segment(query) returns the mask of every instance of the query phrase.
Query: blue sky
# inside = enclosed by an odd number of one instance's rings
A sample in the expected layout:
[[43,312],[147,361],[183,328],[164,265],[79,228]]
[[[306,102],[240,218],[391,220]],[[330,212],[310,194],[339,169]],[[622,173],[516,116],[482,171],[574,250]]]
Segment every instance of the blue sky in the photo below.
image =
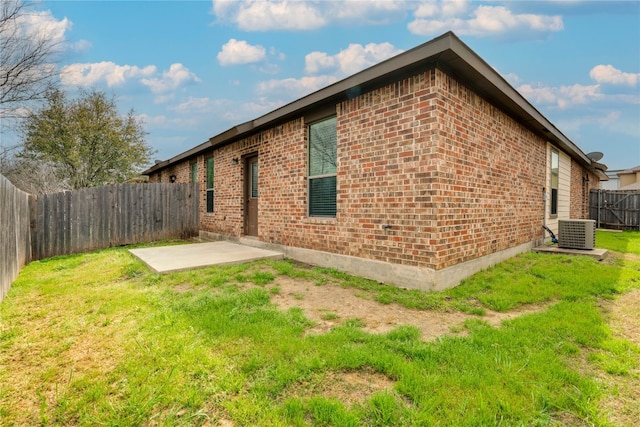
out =
[[39,29],[53,32],[66,46],[59,67],[61,83],[71,92],[80,87],[94,87],[116,95],[122,114],[133,108],[144,121],[149,143],[157,150],[156,159],[168,159],[235,125],[254,118],[360,70],[452,30],[481,57],[490,64],[584,152],[604,151],[603,161],[612,169],[622,169],[640,165],[640,2],[558,0],[552,1],[310,1],[138,1],[134,2],[42,1],[37,4]]

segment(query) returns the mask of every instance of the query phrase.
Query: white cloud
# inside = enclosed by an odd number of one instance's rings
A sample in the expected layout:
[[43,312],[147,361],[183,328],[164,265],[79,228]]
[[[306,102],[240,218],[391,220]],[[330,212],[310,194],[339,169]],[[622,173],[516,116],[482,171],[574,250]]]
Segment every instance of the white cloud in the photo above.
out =
[[318,2],[320,7],[324,9],[323,14],[329,20],[346,24],[356,25],[361,24],[388,24],[392,22],[404,19],[408,10],[414,7],[411,2],[400,0],[343,0],[341,1],[330,1]]
[[399,0],[353,0],[331,1],[322,0],[318,1],[278,0],[247,0],[243,1],[231,0],[213,0],[213,12],[220,22],[229,22],[236,25],[243,31],[258,31],[281,30],[296,31],[313,30],[324,27],[332,23],[339,23],[345,25],[366,25],[386,24],[404,19],[408,11],[415,7],[415,3],[411,1]]
[[324,52],[312,52],[305,57],[305,69],[307,73],[317,73],[323,70],[332,69],[338,69],[342,75],[350,75],[362,70],[370,66],[378,63],[402,52],[402,50],[395,48],[391,43],[381,43],[379,44],[371,43],[364,46],[357,44],[351,44],[345,49],[334,55],[329,55]]
[[418,7],[414,13],[416,19],[408,24],[409,31],[418,35],[432,35],[451,30],[461,35],[485,36],[502,34],[519,31],[550,32],[561,31],[563,27],[562,17],[557,15],[516,14],[503,6],[496,6],[480,5],[473,9],[469,9],[469,3],[462,1],[442,1],[425,3]]
[[193,97],[189,97],[187,100],[175,106],[169,108],[170,110],[175,111],[179,113],[184,113],[189,114],[198,111],[203,112],[207,112],[212,108],[213,102],[210,98],[206,97],[201,98]]
[[259,83],[257,87],[258,92],[263,95],[270,94],[277,95],[281,97],[286,94],[289,100],[309,94],[337,81],[337,78],[333,76],[307,76],[299,79],[290,78],[278,80],[271,80]]
[[621,117],[621,112],[619,111],[611,111],[606,115],[602,117],[599,117],[596,119],[598,123],[602,126],[608,126],[616,124],[620,119]]
[[63,67],[60,73],[61,82],[65,85],[74,86],[92,86],[103,82],[109,87],[120,86],[132,80],[146,86],[156,95],[155,103],[163,103],[173,98],[173,91],[190,82],[200,82],[199,78],[187,68],[179,63],[172,64],[169,69],[158,76],[157,68],[153,65],[142,67],[130,65],[119,65],[109,61],[97,63],[77,63]]
[[243,40],[237,40],[232,38],[227,43],[222,46],[222,50],[218,53],[217,58],[220,65],[225,66],[252,63],[263,60],[266,56],[266,52],[265,48],[259,45],[251,45],[247,42]]
[[213,2],[213,10],[218,18],[236,23],[241,30],[248,31],[287,30],[306,30],[315,29],[325,26],[326,22],[315,5],[306,2],[285,0],[279,1],[248,0],[242,2],[234,0],[219,0]]
[[337,63],[337,60],[335,56],[331,56],[324,52],[315,51],[310,53],[305,56],[305,71],[312,74],[317,73],[322,70],[325,69],[336,67]]
[[267,97],[260,97],[256,100],[251,102],[243,103],[241,109],[245,114],[250,112],[250,116],[254,117],[255,115],[262,114],[272,111],[284,105],[285,101],[279,100],[272,100]]
[[40,39],[49,41],[53,45],[59,45],[65,41],[65,32],[71,29],[72,23],[66,17],[58,21],[50,11],[39,11],[29,10],[28,13],[23,14],[15,22],[18,27],[19,34],[25,36],[35,36]]
[[545,86],[540,84],[535,86],[526,84],[518,87],[518,91],[533,104],[550,105],[554,105],[561,109],[565,109],[571,106],[590,103],[589,102],[603,99],[605,96],[601,93],[599,85],[584,85],[576,84],[568,86],[553,87]]
[[[198,118],[188,116],[186,117],[177,117],[173,116],[169,117],[165,115],[157,115],[139,114],[136,115],[137,119],[142,120],[144,124],[151,128],[162,129],[169,129],[173,130],[178,129],[188,129],[201,124]],[[154,145],[155,143],[155,137],[154,139]]]
[[[512,85],[516,85],[520,84],[522,80],[521,79],[517,74],[513,73],[509,73],[505,75],[504,76],[501,72],[500,74]],[[495,71],[499,72],[499,69]]]
[[174,90],[181,86],[190,82],[200,82],[199,78],[187,68],[183,65],[179,63],[175,63],[170,66],[169,70],[162,73],[162,77],[158,78],[145,78],[141,79],[142,84],[149,87],[153,93],[159,94]]
[[98,63],[78,63],[69,65],[62,68],[60,75],[62,83],[66,85],[77,86],[91,86],[101,81],[105,81],[107,86],[111,87],[121,85],[129,79],[150,76],[156,73],[156,66],[147,66],[143,68],[127,65],[118,65],[112,62],[105,61]]
[[590,76],[595,82],[603,84],[624,85],[632,87],[636,86],[640,80],[640,73],[631,73],[623,72],[610,65],[596,65],[590,72]]
[[71,51],[78,52],[85,52],[89,51],[92,47],[92,43],[86,40],[80,40],[80,41],[73,43],[69,43],[68,46]]

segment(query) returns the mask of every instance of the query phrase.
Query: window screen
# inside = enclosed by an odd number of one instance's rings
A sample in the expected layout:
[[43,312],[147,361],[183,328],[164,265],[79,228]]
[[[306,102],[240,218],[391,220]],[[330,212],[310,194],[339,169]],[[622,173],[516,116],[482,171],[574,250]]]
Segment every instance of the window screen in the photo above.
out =
[[332,117],[309,125],[309,216],[336,217],[336,190],[337,150],[336,117]]
[[250,197],[253,198],[258,198],[258,165],[257,161],[250,163],[251,167],[251,192]]
[[206,161],[206,205],[208,213],[214,212],[214,157],[209,157]]
[[197,183],[197,162],[192,162],[190,166],[191,168],[191,183]]

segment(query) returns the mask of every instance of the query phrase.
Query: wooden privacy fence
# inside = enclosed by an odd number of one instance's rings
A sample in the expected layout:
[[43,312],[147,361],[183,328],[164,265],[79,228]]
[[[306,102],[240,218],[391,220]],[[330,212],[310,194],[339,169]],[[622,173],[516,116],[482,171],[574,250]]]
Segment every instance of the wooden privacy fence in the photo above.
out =
[[34,197],[14,187],[5,177],[0,174],[0,301],[2,301],[13,281],[18,275],[21,268],[30,261],[30,247],[31,243],[30,228],[29,199]]
[[199,218],[198,184],[166,184],[119,184],[44,195],[38,197],[32,212],[32,258],[39,259],[59,255],[86,252],[107,247],[175,238],[188,238],[198,234]]
[[602,228],[619,229],[623,230],[628,229],[640,230],[640,190],[590,190],[590,219],[595,220],[597,227]]

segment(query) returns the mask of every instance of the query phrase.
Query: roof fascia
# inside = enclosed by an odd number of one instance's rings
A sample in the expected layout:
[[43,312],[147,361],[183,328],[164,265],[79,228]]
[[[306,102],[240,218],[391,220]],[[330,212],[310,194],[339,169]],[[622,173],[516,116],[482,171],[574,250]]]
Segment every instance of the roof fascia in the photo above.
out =
[[148,175],[158,171],[170,165],[181,161],[193,156],[196,156],[210,147],[209,140],[203,143],[186,151],[175,156],[167,160],[158,162],[154,165],[141,173],[143,175]]
[[210,138],[207,142],[157,165],[144,172],[150,173],[210,148],[221,147],[265,128],[303,114],[307,111],[320,105],[347,99],[354,88],[360,87],[366,90],[390,78],[425,65],[431,64],[453,74],[472,86],[492,102],[509,110],[526,126],[556,145],[584,166],[594,169],[591,160],[570,140],[549,121],[518,92],[497,72],[452,32],[447,32],[441,36],[308,95],[294,101],[255,119],[238,125]]

